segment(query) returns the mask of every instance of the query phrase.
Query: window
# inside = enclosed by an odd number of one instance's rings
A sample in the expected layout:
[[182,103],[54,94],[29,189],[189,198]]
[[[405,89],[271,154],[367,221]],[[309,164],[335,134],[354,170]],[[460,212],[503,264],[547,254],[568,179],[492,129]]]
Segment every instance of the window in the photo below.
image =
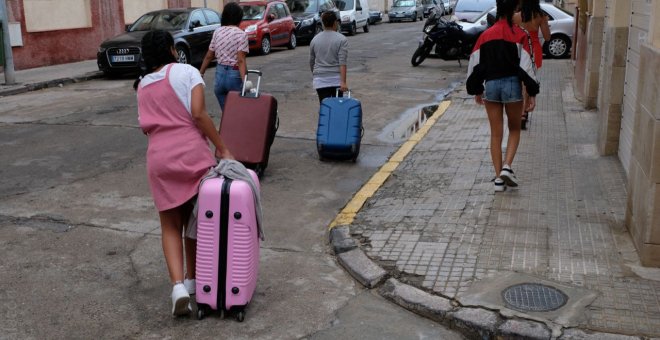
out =
[[275,20],[279,18],[275,5],[273,5],[268,11],[268,16],[273,16],[274,21]]
[[208,24],[211,25],[220,24],[220,18],[216,12],[208,10],[204,10],[204,12],[208,21]]
[[208,25],[207,24],[206,18],[201,10],[198,10],[193,12],[191,16],[190,25],[194,28],[204,26]]
[[279,18],[283,18],[287,17],[287,12],[284,5],[282,3],[278,3],[277,5],[276,3],[276,10]]

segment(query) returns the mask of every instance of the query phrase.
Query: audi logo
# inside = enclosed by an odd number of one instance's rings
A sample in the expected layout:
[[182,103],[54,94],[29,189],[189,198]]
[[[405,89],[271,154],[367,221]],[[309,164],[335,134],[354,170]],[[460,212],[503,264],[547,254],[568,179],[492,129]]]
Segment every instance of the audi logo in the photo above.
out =
[[122,49],[117,49],[117,54],[127,54],[129,53],[129,49],[127,48],[120,48]]

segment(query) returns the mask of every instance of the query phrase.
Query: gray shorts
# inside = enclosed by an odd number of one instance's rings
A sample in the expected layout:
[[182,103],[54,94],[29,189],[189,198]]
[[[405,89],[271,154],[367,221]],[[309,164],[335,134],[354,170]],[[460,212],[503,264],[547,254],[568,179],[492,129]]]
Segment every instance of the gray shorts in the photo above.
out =
[[485,91],[483,99],[490,102],[507,103],[518,102],[523,100],[522,93],[522,87],[520,79],[516,76],[510,76],[486,81],[485,86]]

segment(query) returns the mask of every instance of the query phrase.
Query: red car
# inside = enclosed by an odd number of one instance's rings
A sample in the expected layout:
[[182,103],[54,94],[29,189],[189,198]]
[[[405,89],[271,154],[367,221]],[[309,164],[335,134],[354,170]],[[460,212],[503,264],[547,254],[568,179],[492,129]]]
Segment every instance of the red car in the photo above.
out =
[[248,34],[248,38],[250,51],[257,51],[264,55],[270,53],[272,47],[279,46],[286,46],[290,49],[294,49],[297,45],[295,33],[295,25],[288,7],[285,2],[279,1],[241,1],[240,4],[243,10],[243,19],[239,27]]

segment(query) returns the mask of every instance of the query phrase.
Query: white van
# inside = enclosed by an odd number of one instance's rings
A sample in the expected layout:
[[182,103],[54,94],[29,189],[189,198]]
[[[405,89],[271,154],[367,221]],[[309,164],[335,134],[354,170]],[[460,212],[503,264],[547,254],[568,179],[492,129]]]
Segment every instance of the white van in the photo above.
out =
[[359,28],[363,28],[365,33],[369,32],[369,27],[368,23],[369,15],[369,5],[367,0],[335,0],[335,4],[340,11],[341,21],[341,31],[346,31],[350,35],[354,35]]

